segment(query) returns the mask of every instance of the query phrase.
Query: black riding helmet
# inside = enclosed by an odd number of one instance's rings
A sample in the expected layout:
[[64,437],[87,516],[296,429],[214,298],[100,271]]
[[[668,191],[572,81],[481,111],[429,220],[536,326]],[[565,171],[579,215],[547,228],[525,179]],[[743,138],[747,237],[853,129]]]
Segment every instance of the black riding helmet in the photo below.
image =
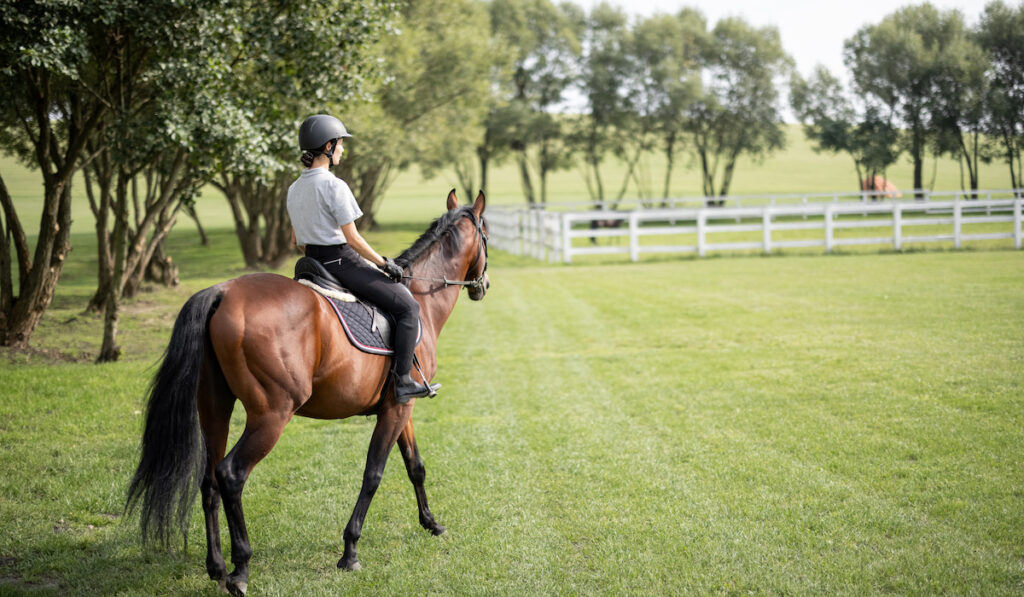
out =
[[[304,151],[314,155],[325,153],[329,157],[333,168],[333,154],[336,143],[339,138],[351,137],[340,120],[330,115],[319,114],[308,117],[301,125],[299,131],[299,146]],[[320,150],[328,143],[332,143],[325,152]]]

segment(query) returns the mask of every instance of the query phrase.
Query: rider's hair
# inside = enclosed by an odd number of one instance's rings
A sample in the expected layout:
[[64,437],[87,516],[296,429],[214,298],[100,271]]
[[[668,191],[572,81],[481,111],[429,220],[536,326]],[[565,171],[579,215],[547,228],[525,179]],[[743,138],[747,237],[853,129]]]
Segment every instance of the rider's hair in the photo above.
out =
[[320,155],[326,155],[330,158],[330,154],[332,154],[339,139],[330,139],[322,148],[311,150],[304,150],[300,158],[301,161],[306,168],[310,168],[316,157]]

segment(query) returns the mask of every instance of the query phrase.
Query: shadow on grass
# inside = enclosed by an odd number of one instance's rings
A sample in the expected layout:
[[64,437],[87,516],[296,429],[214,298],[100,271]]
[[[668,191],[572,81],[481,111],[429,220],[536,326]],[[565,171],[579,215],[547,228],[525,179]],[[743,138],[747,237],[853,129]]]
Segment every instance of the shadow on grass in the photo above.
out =
[[124,525],[138,523],[130,518],[102,528],[57,524],[49,536],[37,537],[22,552],[0,556],[0,594],[31,595],[60,595],[169,594],[171,581],[180,588],[182,578],[195,577],[197,583],[210,583],[211,595],[217,586],[208,579],[202,564],[202,554],[192,545],[185,551],[179,548],[172,550],[144,547],[138,540],[128,536]]

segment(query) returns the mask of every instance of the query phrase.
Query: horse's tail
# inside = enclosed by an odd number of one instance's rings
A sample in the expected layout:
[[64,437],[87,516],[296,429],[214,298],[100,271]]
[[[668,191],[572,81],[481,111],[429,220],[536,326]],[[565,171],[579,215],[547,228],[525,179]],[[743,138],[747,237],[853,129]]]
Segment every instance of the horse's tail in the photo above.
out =
[[202,361],[208,346],[207,334],[208,322],[224,293],[219,284],[196,293],[185,303],[177,318],[161,365],[150,385],[139,464],[128,490],[125,509],[130,514],[141,503],[141,530],[144,543],[153,538],[165,546],[169,544],[175,527],[187,538],[191,511],[202,476],[206,448],[198,425],[197,396]]

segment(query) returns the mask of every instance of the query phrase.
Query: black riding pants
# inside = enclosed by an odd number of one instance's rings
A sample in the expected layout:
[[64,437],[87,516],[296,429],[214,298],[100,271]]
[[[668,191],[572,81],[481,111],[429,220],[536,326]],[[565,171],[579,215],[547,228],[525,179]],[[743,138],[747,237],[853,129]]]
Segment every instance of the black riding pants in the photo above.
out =
[[381,271],[368,263],[347,244],[330,246],[308,245],[304,248],[306,256],[316,259],[349,290],[360,298],[372,303],[389,313],[395,319],[394,340],[394,370],[399,375],[410,373],[418,331],[419,306],[407,287],[391,280]]

